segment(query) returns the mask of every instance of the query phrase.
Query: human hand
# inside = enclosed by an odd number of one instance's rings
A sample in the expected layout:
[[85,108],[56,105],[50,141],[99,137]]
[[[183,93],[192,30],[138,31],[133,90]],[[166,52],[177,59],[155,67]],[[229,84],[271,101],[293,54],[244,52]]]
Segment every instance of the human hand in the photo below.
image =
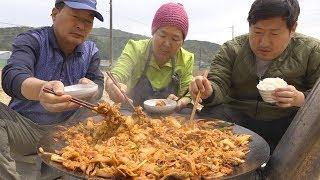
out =
[[176,110],[180,110],[187,106],[188,104],[189,102],[190,104],[190,98],[186,97],[183,97],[180,99],[175,95],[174,94],[170,94],[167,98],[167,99],[171,99],[172,100],[177,101],[177,105]]
[[[127,86],[125,84],[119,83],[121,90],[115,85],[111,79],[108,79],[105,86],[105,89],[109,95],[109,96],[113,101],[117,103],[121,103],[126,101],[124,95],[120,92],[122,91],[123,93],[127,93]],[[131,101],[132,104],[132,100],[130,99],[128,100]]]
[[206,99],[212,95],[213,91],[211,84],[209,80],[203,76],[197,76],[195,77],[194,77],[189,86],[189,91],[191,95],[193,100],[195,100],[199,91],[201,92],[200,100],[198,101],[202,102],[202,99]]
[[291,107],[293,106],[300,107],[304,104],[305,100],[304,94],[296,89],[294,86],[290,85],[287,86],[283,88],[276,88],[272,94],[272,98],[276,101],[276,105],[280,107]]
[[[69,95],[64,95],[64,86],[62,82],[58,81],[50,81],[45,83],[44,83],[40,91],[39,95],[39,99],[40,103],[47,111],[54,112],[61,112],[71,110],[79,107],[80,106],[76,104],[69,101],[71,98],[71,96]],[[43,90],[44,88],[48,88],[53,90],[54,91],[56,95],[49,93],[44,92]]]
[[78,83],[81,84],[93,84],[94,82],[93,81],[89,79],[84,77],[85,78],[81,78]]
[[[83,77],[85,78],[81,78],[78,83],[81,84],[87,85],[88,84],[96,84],[91,80],[90,79]],[[92,95],[83,97],[82,99],[85,100],[91,100],[96,98],[97,95],[98,97],[99,91],[99,87],[98,90],[94,93]]]

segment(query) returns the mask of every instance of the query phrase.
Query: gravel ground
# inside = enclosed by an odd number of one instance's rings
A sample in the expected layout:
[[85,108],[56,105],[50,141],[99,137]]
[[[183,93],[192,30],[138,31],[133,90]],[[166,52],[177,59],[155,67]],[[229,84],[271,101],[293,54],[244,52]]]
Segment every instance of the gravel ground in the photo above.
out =
[[[9,101],[10,103],[11,97],[8,96],[3,90],[1,85],[1,74],[0,76],[0,102],[4,103],[4,104],[8,105]],[[0,69],[0,71],[0,75],[2,72]]]
[[8,103],[9,103],[11,98],[1,89],[0,92],[0,102],[4,103],[4,104],[8,105]]

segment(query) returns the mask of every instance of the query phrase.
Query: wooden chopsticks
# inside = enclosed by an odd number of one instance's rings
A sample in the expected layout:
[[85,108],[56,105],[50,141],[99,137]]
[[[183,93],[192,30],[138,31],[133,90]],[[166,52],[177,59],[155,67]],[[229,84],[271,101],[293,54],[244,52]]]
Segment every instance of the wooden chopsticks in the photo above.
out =
[[[77,104],[81,106],[85,107],[94,111],[98,112],[96,108],[94,108],[98,106],[93,104],[92,104],[86,101],[73,97],[69,100],[69,101]],[[43,90],[44,92],[49,93],[56,95],[57,95],[53,90],[45,87]]]
[[126,93],[121,90],[121,86],[120,85],[117,81],[115,77],[113,76],[111,72],[107,70],[106,72],[107,74],[113,82],[118,88],[122,94],[125,98],[127,104],[130,105],[133,110],[135,110],[133,103],[129,100],[129,98],[126,94]]
[[[199,97],[200,99],[201,92],[199,91],[196,97],[193,108],[190,118],[190,120],[191,122],[194,118],[197,107],[199,102]],[[203,75],[203,77],[207,78],[208,72],[206,69]]]
[[187,95],[189,91],[189,87],[188,89],[186,89],[182,96],[181,96],[175,101],[178,101]]

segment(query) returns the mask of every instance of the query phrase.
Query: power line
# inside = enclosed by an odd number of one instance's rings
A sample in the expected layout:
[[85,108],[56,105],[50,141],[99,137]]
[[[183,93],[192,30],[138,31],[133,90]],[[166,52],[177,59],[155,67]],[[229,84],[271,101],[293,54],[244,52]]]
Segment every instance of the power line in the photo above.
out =
[[149,25],[139,20],[138,20],[124,16],[120,15],[118,15],[118,16],[126,19],[140,24],[147,26],[149,26]]

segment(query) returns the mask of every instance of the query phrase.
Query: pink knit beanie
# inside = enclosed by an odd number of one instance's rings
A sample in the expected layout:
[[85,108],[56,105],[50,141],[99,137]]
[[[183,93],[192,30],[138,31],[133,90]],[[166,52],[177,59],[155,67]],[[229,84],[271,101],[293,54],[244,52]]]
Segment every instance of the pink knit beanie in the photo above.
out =
[[163,4],[157,11],[154,17],[151,30],[152,30],[152,36],[160,27],[167,26],[175,26],[181,29],[184,39],[186,38],[188,31],[189,22],[188,21],[188,16],[182,4],[177,3],[166,3],[168,4]]

